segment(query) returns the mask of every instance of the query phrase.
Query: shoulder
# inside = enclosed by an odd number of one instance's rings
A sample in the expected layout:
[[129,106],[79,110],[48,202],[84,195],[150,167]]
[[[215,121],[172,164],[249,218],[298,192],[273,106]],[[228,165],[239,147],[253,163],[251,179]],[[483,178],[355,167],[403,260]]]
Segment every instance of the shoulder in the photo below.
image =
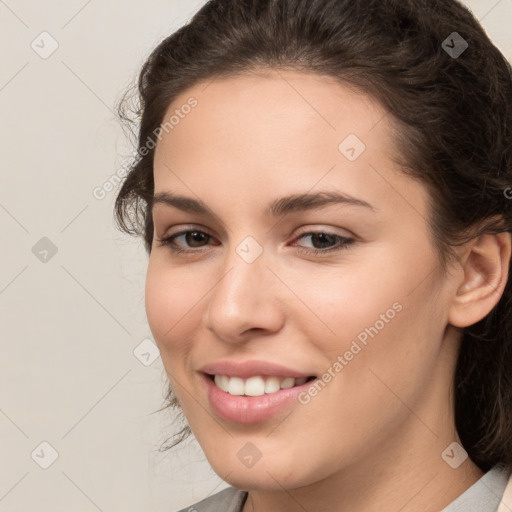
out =
[[509,501],[507,495],[512,489],[512,468],[501,464],[496,464],[471,486],[446,507],[441,512],[504,512],[512,509],[505,503]]
[[177,512],[241,512],[244,503],[247,497],[247,491],[239,490],[232,487],[229,487],[197,503],[183,509]]

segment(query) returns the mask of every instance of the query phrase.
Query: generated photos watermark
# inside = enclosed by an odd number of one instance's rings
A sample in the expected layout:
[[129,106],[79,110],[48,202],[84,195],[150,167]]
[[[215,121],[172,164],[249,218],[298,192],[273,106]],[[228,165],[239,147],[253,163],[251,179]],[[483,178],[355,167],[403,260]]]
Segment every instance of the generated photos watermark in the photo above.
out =
[[396,315],[402,311],[403,307],[399,302],[395,302],[386,312],[380,315],[379,319],[375,321],[373,325],[362,330],[352,342],[349,349],[345,351],[342,355],[340,354],[330,367],[304,391],[298,395],[298,401],[303,405],[308,405],[313,398],[348,365],[354,358],[358,354],[368,345],[369,337],[373,339],[396,317]]
[[[132,153],[133,158],[138,154],[142,157],[148,155],[150,150],[154,149],[157,145],[157,141],[161,141],[164,133],[168,134],[171,131],[176,128],[185,117],[192,112],[193,108],[197,107],[198,103],[197,98],[189,97],[186,103],[175,109],[168,119],[152,132],[152,136],[148,136],[144,144]],[[98,200],[102,200],[106,198],[109,193],[116,190],[121,181],[129,174],[129,169],[121,167],[101,184],[93,188],[92,193],[93,197]]]

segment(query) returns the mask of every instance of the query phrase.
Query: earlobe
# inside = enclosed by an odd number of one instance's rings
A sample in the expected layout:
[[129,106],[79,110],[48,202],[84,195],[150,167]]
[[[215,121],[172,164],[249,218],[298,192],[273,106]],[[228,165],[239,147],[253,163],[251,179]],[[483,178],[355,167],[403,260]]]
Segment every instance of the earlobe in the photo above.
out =
[[469,247],[462,262],[463,268],[463,278],[458,284],[451,306],[448,319],[449,323],[456,327],[465,327],[475,324],[486,316],[495,306],[499,301],[503,293],[509,274],[509,268],[511,253],[511,235],[507,232],[496,234],[485,234],[470,242]]

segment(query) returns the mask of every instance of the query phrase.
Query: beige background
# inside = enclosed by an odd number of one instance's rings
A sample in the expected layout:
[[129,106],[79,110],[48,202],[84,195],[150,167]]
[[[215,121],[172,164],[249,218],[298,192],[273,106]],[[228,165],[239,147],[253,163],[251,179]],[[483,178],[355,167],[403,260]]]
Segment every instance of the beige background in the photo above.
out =
[[[193,439],[167,455],[156,451],[171,426],[169,413],[151,414],[161,406],[165,389],[165,373],[152,343],[144,309],[144,280],[147,261],[141,242],[122,235],[113,226],[112,206],[116,191],[108,191],[102,200],[92,194],[121,169],[129,149],[112,109],[154,45],[188,19],[203,1],[159,0],[133,2],[88,0],[0,0],[1,67],[0,72],[1,157],[0,214],[1,255],[0,276],[1,351],[0,369],[0,512],[14,512],[71,510],[75,512],[173,512],[227,486],[207,465],[201,451]],[[467,2],[499,48],[512,60],[512,0],[474,0]],[[51,56],[43,57],[55,44],[59,46]]]

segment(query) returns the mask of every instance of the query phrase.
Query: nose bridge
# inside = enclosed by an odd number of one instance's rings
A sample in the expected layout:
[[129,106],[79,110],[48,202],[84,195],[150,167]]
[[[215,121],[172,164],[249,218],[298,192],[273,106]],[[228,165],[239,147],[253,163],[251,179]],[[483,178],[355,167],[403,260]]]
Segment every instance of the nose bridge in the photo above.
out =
[[278,329],[282,319],[282,313],[279,309],[279,304],[275,296],[275,283],[270,282],[275,278],[267,267],[268,259],[262,246],[252,237],[247,237],[231,250],[224,263],[222,275],[211,292],[206,313],[206,326],[220,337],[226,340],[235,340],[247,330],[257,328],[267,330]]
[[[263,252],[263,247],[251,238],[243,241],[231,251],[225,263],[223,277],[213,291],[215,302],[215,307],[230,311],[232,315],[248,316],[245,310],[249,311],[252,307],[262,300],[262,294],[266,293],[262,286],[268,279],[271,274],[266,267],[267,259]],[[267,295],[267,301],[271,298]]]

